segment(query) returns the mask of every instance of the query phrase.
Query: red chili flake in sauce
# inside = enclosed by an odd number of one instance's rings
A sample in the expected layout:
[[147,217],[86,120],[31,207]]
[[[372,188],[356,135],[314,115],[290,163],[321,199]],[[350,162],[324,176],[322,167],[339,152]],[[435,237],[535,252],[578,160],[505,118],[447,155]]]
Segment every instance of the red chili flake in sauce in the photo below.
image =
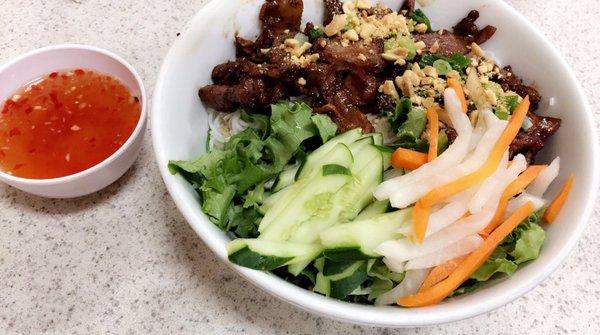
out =
[[101,162],[118,150],[131,135],[136,126],[141,114],[141,106],[138,99],[121,83],[112,77],[81,69],[71,71],[53,72],[17,92],[5,101],[0,113],[0,170],[25,178],[42,179],[62,177],[83,171]]

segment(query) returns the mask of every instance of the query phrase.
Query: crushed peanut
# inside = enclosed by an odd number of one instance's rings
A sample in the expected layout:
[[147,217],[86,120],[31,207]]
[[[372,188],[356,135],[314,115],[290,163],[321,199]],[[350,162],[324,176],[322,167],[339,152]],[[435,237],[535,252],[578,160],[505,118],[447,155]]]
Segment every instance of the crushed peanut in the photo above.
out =
[[379,88],[379,92],[380,92],[387,95],[396,100],[400,99],[400,97],[397,91],[393,81],[389,80],[386,80]]

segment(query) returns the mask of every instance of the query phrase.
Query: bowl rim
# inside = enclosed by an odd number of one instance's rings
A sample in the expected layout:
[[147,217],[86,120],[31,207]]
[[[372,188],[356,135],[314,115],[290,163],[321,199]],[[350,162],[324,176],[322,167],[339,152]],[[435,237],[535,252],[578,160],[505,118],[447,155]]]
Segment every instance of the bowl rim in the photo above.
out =
[[[228,261],[221,241],[209,238],[214,234],[205,226],[213,224],[209,221],[197,222],[193,214],[200,209],[186,206],[181,191],[167,167],[168,160],[158,139],[160,131],[158,123],[159,107],[163,98],[161,93],[165,84],[164,80],[174,60],[176,39],[165,57],[159,73],[154,90],[151,120],[152,139],[155,158],[168,191],[178,209],[195,232],[218,258],[256,286],[276,297],[313,314],[351,323],[372,326],[397,327],[411,327],[435,325],[466,319],[492,311],[513,301],[533,289],[554,272],[570,253],[579,240],[590,218],[598,191],[596,187],[592,186],[589,192],[590,197],[582,208],[580,222],[568,237],[562,248],[551,261],[543,265],[539,272],[529,278],[525,284],[517,285],[505,294],[454,313],[422,313],[423,308],[409,309],[399,309],[395,307],[376,307],[344,302],[322,296],[291,284],[271,274],[240,267]],[[575,98],[583,107],[582,114],[587,123],[592,137],[590,153],[593,174],[589,185],[597,185],[600,179],[598,159],[600,155],[597,132],[589,103],[578,80],[570,66],[549,39],[522,14],[503,1],[496,2],[512,16],[524,23],[529,29],[532,35],[550,50],[551,56],[557,59],[566,71],[567,85],[572,86],[577,94]],[[219,7],[220,1],[212,0],[200,8],[189,21],[181,35],[183,36],[206,15]],[[386,309],[393,309],[395,315],[392,317],[385,313]]]
[[113,59],[125,67],[133,76],[140,89],[141,112],[135,128],[127,140],[119,149],[99,163],[77,173],[61,177],[41,179],[34,179],[15,176],[0,170],[0,179],[13,183],[17,183],[21,185],[36,186],[49,186],[67,183],[93,174],[103,169],[108,166],[127,151],[128,151],[135,141],[143,132],[145,126],[145,122],[148,117],[147,99],[146,92],[143,81],[137,71],[125,59],[111,51],[90,45],[80,44],[58,44],[31,50],[8,61],[0,66],[0,74],[16,64],[30,57],[44,53],[53,51],[82,50],[98,53]]

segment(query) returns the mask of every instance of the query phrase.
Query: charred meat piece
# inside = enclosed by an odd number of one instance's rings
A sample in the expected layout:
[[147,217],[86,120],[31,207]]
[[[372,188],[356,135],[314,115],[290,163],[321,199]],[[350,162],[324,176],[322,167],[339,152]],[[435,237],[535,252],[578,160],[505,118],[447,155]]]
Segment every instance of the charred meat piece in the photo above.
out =
[[360,69],[368,73],[378,73],[382,71],[385,65],[385,62],[381,56],[383,52],[383,41],[376,41],[369,45],[353,44],[345,47],[335,42],[328,43],[320,52],[320,60],[335,66],[336,70],[351,69]]
[[445,31],[441,34],[436,32],[426,33],[425,34],[415,35],[415,39],[423,41],[425,44],[427,49],[429,49],[437,42],[439,46],[438,51],[435,53],[445,56],[450,56],[455,53],[462,53],[464,54],[469,52],[469,49],[467,47],[469,44],[467,40],[462,36],[451,32]]
[[356,70],[348,73],[344,80],[344,88],[350,93],[349,96],[355,106],[364,106],[374,99],[380,85],[378,81],[374,76],[368,75],[363,70]]
[[215,84],[226,85],[234,85],[239,83],[243,78],[261,78],[268,77],[266,78],[279,79],[282,75],[281,71],[277,66],[270,64],[263,64],[259,65],[243,58],[218,65],[212,70],[212,79]]
[[236,58],[245,58],[258,63],[264,61],[263,56],[254,41],[248,40],[236,35],[235,40]]
[[328,25],[332,20],[335,15],[339,14],[343,14],[343,4],[341,0],[324,0],[324,8],[325,8],[323,25]]
[[400,11],[407,11],[407,13],[413,12],[415,8],[415,0],[405,0],[402,5],[400,9]]
[[522,97],[529,96],[532,108],[532,109],[536,109],[538,105],[541,100],[541,95],[534,87],[530,86],[524,84],[520,78],[513,73],[511,66],[505,66],[500,72],[498,76],[492,78],[492,80],[500,84],[504,91],[513,91]]
[[471,10],[466,17],[453,27],[454,32],[464,37],[469,43],[474,42],[478,44],[483,44],[493,36],[496,31],[495,27],[489,25],[480,30],[474,22],[479,18],[479,12],[476,10]]
[[368,121],[366,115],[361,112],[359,108],[354,105],[350,97],[351,93],[343,87],[343,83],[333,65],[318,63],[309,66],[307,70],[309,82],[316,87],[318,95],[327,103],[327,108],[317,108],[316,110],[326,111],[338,125],[342,132],[356,128],[361,128],[366,132],[373,132],[373,125]]
[[239,108],[247,108],[248,110],[260,112],[265,107],[280,100],[288,97],[282,85],[280,84],[272,84],[265,80],[256,78],[247,78],[242,80],[239,84],[230,86],[224,85],[209,85],[204,87],[199,90],[199,95],[202,101],[210,107],[222,111],[233,111]]
[[511,144],[510,148],[511,158],[518,154],[523,154],[530,164],[534,163],[536,154],[544,147],[546,140],[556,132],[560,128],[561,120],[556,118],[540,116],[533,113],[529,113],[529,117],[533,124],[527,131],[521,130]]
[[296,32],[300,31],[301,20],[303,11],[303,0],[267,0],[260,10],[259,18],[262,25],[262,31],[255,44],[260,48],[266,48],[271,46],[276,37],[284,34],[284,31],[289,30],[293,35]]

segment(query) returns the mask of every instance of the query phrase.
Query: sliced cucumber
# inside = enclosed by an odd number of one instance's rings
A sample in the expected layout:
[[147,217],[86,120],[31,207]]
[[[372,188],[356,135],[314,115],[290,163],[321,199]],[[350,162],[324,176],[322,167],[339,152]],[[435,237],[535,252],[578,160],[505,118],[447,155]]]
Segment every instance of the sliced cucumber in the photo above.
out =
[[259,238],[268,240],[279,241],[284,241],[296,235],[296,230],[301,223],[312,218],[327,218],[333,204],[331,200],[335,195],[352,177],[351,176],[335,174],[337,175],[318,176],[309,180],[301,186],[295,187],[293,193],[286,194],[286,198],[289,196],[292,200],[275,216],[269,216],[270,222],[264,224],[265,220],[270,213],[270,210],[262,220],[259,229],[261,233]]
[[291,192],[293,192],[294,188],[295,187],[287,187],[275,193],[273,193],[267,196],[264,200],[262,205],[260,206],[259,211],[264,215],[272,209],[279,204],[281,204],[282,199],[286,198],[286,193]]
[[320,240],[325,249],[324,255],[331,260],[338,261],[352,259],[367,259],[381,257],[373,250],[380,244],[385,241],[393,239],[397,236],[397,230],[408,223],[412,212],[412,208],[383,214],[364,220],[359,220],[331,227],[320,234]]
[[300,164],[294,164],[280,173],[276,179],[272,189],[275,193],[285,188],[295,182],[295,177],[300,166]]
[[383,146],[383,135],[380,133],[373,133],[372,136],[374,140],[374,144],[378,146]]
[[320,272],[317,275],[316,284],[313,291],[338,299],[343,299],[362,285],[367,278],[367,262],[363,261],[359,261],[357,262],[349,263],[341,272],[331,275],[326,275]]
[[256,239],[237,239],[230,242],[227,247],[229,260],[233,263],[242,266],[258,270],[270,271],[282,266],[296,263],[297,262],[303,262],[307,259],[313,259],[319,255],[321,251],[320,246],[316,245],[271,241]]
[[362,131],[359,129],[354,129],[333,138],[313,152],[307,156],[305,161],[298,171],[296,176],[296,180],[313,177],[321,172],[321,166],[328,164],[336,164],[336,162],[332,160],[332,155],[336,151],[332,151],[339,143],[348,146],[358,140],[362,135]]
[[376,201],[372,203],[360,212],[360,213],[356,218],[356,220],[361,220],[370,219],[381,214],[383,214],[387,212],[390,207],[390,205],[389,200],[385,200],[383,201]]

